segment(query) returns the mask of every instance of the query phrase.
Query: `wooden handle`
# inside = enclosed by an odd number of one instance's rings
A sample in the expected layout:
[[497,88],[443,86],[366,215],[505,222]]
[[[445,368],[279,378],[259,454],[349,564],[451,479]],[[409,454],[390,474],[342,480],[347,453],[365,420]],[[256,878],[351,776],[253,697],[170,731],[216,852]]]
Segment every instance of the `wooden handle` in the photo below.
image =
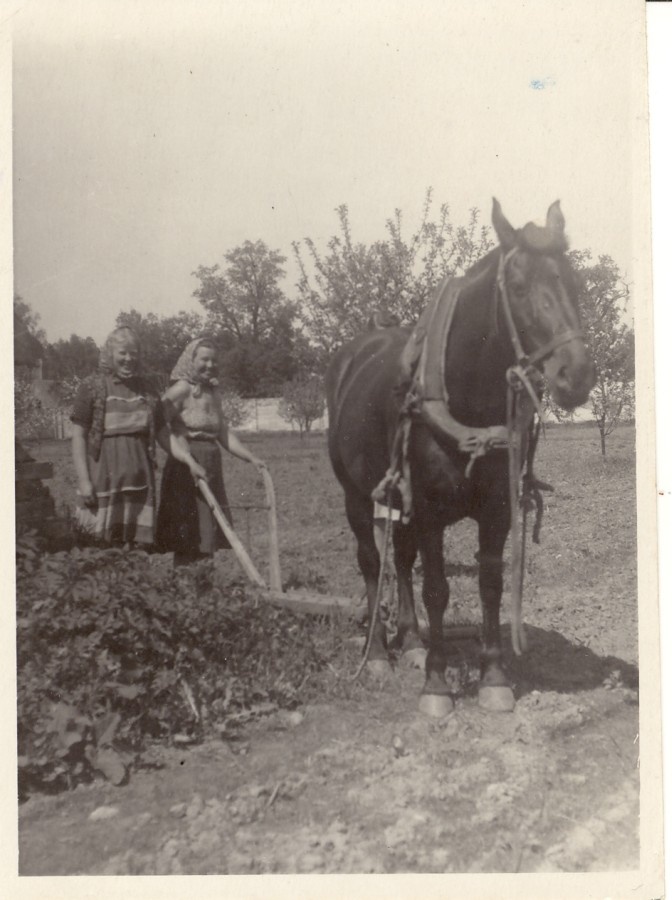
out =
[[243,545],[225,516],[209,486],[205,480],[199,478],[198,486],[221,529],[229,542],[241,565],[249,579],[260,587],[267,589],[266,584],[254,565]]
[[265,488],[268,507],[269,541],[269,578],[271,591],[282,592],[281,572],[280,568],[275,493],[272,479],[270,474],[266,468],[262,468],[262,474]]

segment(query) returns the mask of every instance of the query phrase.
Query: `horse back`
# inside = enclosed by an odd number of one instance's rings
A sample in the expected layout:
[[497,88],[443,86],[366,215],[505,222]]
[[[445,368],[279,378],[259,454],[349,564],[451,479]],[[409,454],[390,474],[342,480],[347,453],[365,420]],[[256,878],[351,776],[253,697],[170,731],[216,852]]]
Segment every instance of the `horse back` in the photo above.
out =
[[389,444],[396,425],[398,409],[394,388],[399,378],[402,352],[410,336],[410,328],[388,327],[367,331],[340,349],[333,358],[327,370],[325,381],[329,419],[329,453],[336,474],[343,485],[349,484],[368,495],[382,478],[389,464]]

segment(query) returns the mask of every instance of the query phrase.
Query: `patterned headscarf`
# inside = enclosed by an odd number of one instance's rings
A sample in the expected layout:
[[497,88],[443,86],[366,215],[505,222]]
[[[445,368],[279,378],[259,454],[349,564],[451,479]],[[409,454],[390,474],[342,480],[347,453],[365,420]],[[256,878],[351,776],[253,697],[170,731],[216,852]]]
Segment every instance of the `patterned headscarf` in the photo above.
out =
[[208,377],[195,371],[194,360],[199,347],[216,348],[212,339],[204,336],[191,341],[183,351],[171,373],[170,379],[172,383],[181,379],[194,386],[194,396],[200,396],[202,386],[215,386],[219,383],[214,376]]
[[113,353],[114,349],[121,345],[134,344],[140,353],[140,342],[138,337],[132,329],[123,325],[110,333],[100,353],[99,364],[100,370],[107,375],[116,375],[113,358]]

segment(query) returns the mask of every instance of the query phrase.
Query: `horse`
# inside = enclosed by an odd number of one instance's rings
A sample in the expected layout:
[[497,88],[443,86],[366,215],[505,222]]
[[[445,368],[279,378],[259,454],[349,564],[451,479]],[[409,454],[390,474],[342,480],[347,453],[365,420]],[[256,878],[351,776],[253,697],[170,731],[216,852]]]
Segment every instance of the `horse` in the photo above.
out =
[[[493,197],[492,221],[498,244],[459,278],[445,280],[432,303],[430,318],[424,313],[415,329],[372,318],[369,329],[338,350],[328,366],[325,381],[329,417],[328,450],[333,470],[344,491],[347,519],[357,541],[357,558],[366,586],[368,606],[367,668],[376,675],[391,671],[385,627],[376,614],[379,575],[384,546],[374,522],[373,494],[387,479],[389,524],[398,588],[398,626],[394,643],[403,653],[425,658],[425,678],[419,708],[430,715],[445,716],[454,706],[445,675],[447,657],[442,624],[450,589],[444,572],[443,537],[445,528],[467,517],[478,525],[478,581],[481,604],[479,704],[487,710],[512,711],[516,700],[503,661],[500,628],[500,608],[503,586],[503,551],[511,525],[511,511],[516,498],[506,445],[511,425],[507,415],[513,371],[538,401],[543,380],[555,403],[568,411],[584,403],[595,383],[595,370],[581,330],[576,279],[566,252],[565,221],[558,200],[549,207],[543,227],[531,222],[516,230],[505,217],[498,201]],[[419,551],[422,563],[422,595],[429,622],[428,651],[423,650],[413,598],[412,568]],[[403,484],[407,496],[401,505],[399,487]]]

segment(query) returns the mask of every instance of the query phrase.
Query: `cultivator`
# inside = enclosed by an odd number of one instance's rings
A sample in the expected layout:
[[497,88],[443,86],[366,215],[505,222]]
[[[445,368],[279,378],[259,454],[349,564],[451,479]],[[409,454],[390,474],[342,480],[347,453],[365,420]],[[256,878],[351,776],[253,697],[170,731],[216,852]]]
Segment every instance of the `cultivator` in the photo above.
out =
[[246,505],[246,509],[259,509],[267,511],[268,517],[269,550],[268,569],[268,584],[264,579],[255,565],[245,547],[229,522],[206,481],[202,479],[197,483],[219,526],[229,542],[242,568],[249,579],[259,590],[259,598],[276,606],[286,608],[295,612],[317,615],[328,615],[341,614],[363,622],[367,613],[366,605],[359,601],[349,598],[321,594],[303,590],[283,591],[280,563],[275,491],[272,479],[268,470],[262,469],[266,500],[266,504]]
[[[262,469],[266,500],[265,504],[248,504],[243,508],[247,511],[254,509],[265,510],[268,516],[269,554],[268,565],[268,584],[264,579],[221,508],[210,488],[205,480],[199,480],[198,485],[219,526],[229,542],[240,564],[251,583],[257,587],[259,598],[275,606],[288,609],[294,612],[312,615],[344,615],[361,623],[368,617],[368,608],[364,598],[358,600],[302,590],[283,590],[280,563],[275,491],[270,472]],[[469,624],[448,626],[445,631],[447,638],[452,641],[479,639],[479,626]]]

